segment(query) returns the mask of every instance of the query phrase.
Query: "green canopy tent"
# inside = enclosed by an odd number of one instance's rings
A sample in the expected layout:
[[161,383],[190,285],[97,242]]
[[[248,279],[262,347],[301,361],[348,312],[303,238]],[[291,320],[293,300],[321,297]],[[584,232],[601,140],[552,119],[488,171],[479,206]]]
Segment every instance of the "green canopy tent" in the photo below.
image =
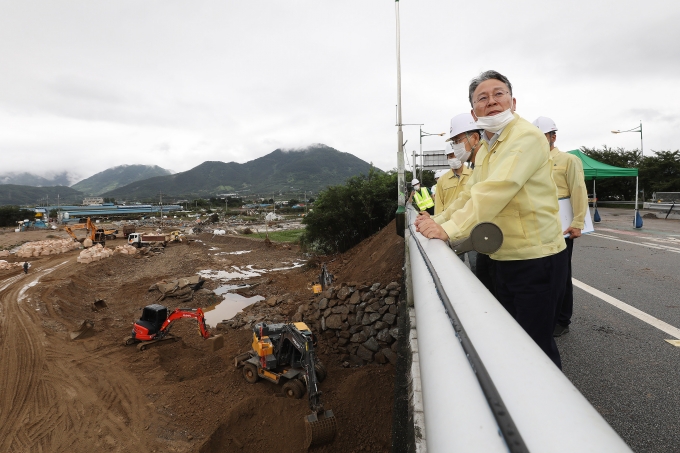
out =
[[598,179],[617,177],[636,177],[636,191],[634,228],[641,228],[642,224],[642,220],[639,215],[638,208],[638,168],[625,168],[612,166],[598,161],[586,155],[579,150],[573,150],[568,152],[578,157],[582,162],[586,181],[593,180],[593,196],[595,199],[595,209],[597,209],[595,182]]

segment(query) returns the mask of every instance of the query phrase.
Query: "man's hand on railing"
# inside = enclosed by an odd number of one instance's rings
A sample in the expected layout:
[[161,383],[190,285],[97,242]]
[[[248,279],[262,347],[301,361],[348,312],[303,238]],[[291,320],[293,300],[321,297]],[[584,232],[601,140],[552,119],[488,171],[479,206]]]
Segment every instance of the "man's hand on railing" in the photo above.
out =
[[414,223],[416,227],[416,231],[420,232],[424,236],[431,239],[434,238],[440,239],[444,241],[448,241],[449,239],[448,235],[442,227],[438,224],[432,220],[428,214],[419,214]]

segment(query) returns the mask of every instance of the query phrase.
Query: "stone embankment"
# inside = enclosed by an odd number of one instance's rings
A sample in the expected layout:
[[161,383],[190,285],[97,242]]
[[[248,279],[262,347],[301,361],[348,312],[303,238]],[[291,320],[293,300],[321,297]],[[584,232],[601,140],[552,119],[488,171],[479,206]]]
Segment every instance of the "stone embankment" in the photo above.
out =
[[324,291],[316,301],[301,306],[293,319],[307,322],[314,331],[319,332],[327,341],[326,347],[332,352],[340,355],[340,359],[345,366],[360,365],[373,362],[382,363],[390,362],[396,364],[396,341],[398,334],[397,322],[398,314],[397,304],[401,290],[397,281],[387,284],[375,283],[371,285],[343,284],[338,288],[332,287]]
[[360,366],[369,363],[396,363],[396,341],[398,334],[398,312],[397,305],[401,291],[400,285],[395,281],[388,284],[375,283],[372,285],[351,283],[329,288],[307,302],[300,303],[295,301],[288,295],[274,296],[245,308],[233,318],[218,324],[218,329],[230,327],[234,329],[242,328],[249,329],[258,322],[264,321],[269,323],[286,322],[305,322],[320,339],[318,348],[320,353],[336,355],[343,366]]
[[65,253],[76,249],[81,248],[81,244],[70,239],[56,239],[54,240],[48,240],[29,242],[22,245],[16,252],[16,256],[20,258],[27,258]]

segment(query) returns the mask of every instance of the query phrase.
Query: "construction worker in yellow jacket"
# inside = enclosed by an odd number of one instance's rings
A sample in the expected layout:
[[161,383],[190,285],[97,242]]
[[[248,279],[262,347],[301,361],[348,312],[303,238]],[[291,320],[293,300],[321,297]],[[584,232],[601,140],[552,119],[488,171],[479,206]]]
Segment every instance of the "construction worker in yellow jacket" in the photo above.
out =
[[423,215],[418,216],[415,227],[426,237],[454,241],[467,237],[476,224],[487,221],[495,223],[503,232],[504,240],[500,249],[491,256],[495,270],[496,297],[517,322],[560,369],[561,361],[553,336],[556,309],[564,294],[568,265],[568,257],[558,214],[557,190],[551,174],[552,170],[549,145],[543,134],[533,125],[514,113],[516,104],[509,79],[495,71],[486,71],[471,81],[468,92],[473,115],[479,128],[484,130],[482,137],[486,144],[477,154],[474,172],[463,193],[435,220]]
[[481,143],[481,134],[470,113],[464,113],[453,117],[450,122],[449,136],[446,142],[446,154],[450,170],[440,177],[437,183],[434,214],[438,215],[455,200],[462,191],[465,185],[472,174],[472,169],[464,165],[466,161],[474,163],[475,156]]
[[555,145],[557,128],[555,123],[552,119],[545,117],[539,117],[533,123],[539,130],[545,134],[550,146],[550,155],[553,161],[553,170],[552,175],[556,185],[559,199],[569,198],[574,216],[570,225],[564,232],[568,252],[569,258],[569,263],[567,281],[564,297],[561,303],[561,307],[558,312],[557,321],[553,335],[560,336],[569,332],[569,326],[573,312],[573,291],[571,265],[574,239],[580,237],[588,207],[588,200],[582,163],[578,157],[571,154],[562,152]]

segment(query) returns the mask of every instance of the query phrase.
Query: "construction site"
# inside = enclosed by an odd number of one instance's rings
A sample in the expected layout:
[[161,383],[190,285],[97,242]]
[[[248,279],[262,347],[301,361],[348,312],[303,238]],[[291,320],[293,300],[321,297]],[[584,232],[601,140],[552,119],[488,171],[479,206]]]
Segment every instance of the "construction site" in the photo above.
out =
[[159,231],[155,226],[139,225],[134,233],[105,224],[80,228],[24,231],[0,231],[0,392],[0,452],[127,452],[131,451],[204,453],[269,451],[388,452],[392,446],[395,366],[399,352],[398,301],[403,298],[404,244],[392,224],[342,255],[316,256],[302,252],[297,244],[249,237],[227,227]]

